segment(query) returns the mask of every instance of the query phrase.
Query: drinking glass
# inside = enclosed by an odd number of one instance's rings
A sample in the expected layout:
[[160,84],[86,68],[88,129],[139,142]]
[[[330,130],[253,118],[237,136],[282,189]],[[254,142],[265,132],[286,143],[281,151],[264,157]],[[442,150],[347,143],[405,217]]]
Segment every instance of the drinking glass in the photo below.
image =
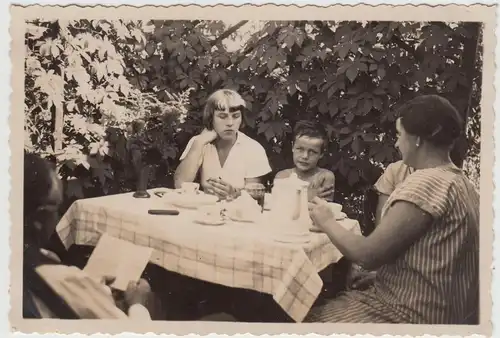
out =
[[261,213],[264,207],[264,201],[266,189],[264,185],[259,183],[250,183],[245,185],[244,189],[248,192],[251,197],[255,199],[261,208]]

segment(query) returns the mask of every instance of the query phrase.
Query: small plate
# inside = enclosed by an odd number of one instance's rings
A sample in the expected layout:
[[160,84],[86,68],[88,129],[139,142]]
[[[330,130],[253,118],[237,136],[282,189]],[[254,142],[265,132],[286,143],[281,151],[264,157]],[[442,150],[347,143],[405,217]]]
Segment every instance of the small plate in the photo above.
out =
[[181,194],[179,195],[174,197],[170,202],[173,205],[181,208],[190,209],[196,209],[203,206],[210,205],[215,205],[219,199],[215,195],[201,194],[188,194],[190,195]]
[[273,239],[277,242],[289,244],[304,244],[310,242],[311,238],[309,236],[305,237],[306,236],[298,237],[292,237],[284,236],[282,237],[276,237]]
[[203,225],[213,226],[217,226],[224,225],[225,223],[225,221],[221,219],[222,220],[211,220],[201,219],[197,219],[193,222]]
[[249,223],[254,223],[256,222],[256,218],[251,219],[249,218],[244,218],[236,216],[231,212],[226,212],[226,216],[231,220],[236,222]]

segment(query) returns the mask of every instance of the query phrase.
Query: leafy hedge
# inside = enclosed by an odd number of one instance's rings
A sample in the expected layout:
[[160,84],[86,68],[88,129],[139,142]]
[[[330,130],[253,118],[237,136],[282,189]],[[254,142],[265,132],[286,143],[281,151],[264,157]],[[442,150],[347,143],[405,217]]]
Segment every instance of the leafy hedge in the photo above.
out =
[[361,199],[364,189],[374,181],[385,165],[396,160],[398,155],[394,147],[394,107],[419,93],[438,93],[450,99],[468,119],[469,127],[461,149],[472,154],[465,167],[477,180],[480,130],[481,25],[474,23],[408,22],[374,22],[270,21],[253,34],[242,49],[230,51],[224,43],[225,39],[235,35],[245,22],[230,28],[218,21],[159,21],[87,20],[67,21],[29,21],[26,36],[25,116],[26,150],[40,152],[57,163],[60,175],[67,181],[68,203],[77,198],[129,191],[134,188],[131,148],[141,143],[145,158],[157,169],[150,185],[171,185],[173,172],[178,163],[179,152],[191,137],[201,129],[201,111],[208,95],[219,88],[235,88],[249,104],[245,131],[264,146],[275,171],[291,165],[291,129],[296,121],[306,118],[316,119],[326,127],[332,141],[322,164],[337,173],[337,199],[346,204],[347,211],[353,216],[361,212]]

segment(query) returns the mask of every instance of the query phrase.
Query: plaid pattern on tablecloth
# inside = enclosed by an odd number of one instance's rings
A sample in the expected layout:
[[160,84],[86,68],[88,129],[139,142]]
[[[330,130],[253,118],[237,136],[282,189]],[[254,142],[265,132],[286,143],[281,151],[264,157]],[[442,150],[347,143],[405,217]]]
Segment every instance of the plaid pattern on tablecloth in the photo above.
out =
[[[272,295],[275,300],[291,318],[298,322],[302,321],[310,309],[322,289],[323,283],[318,273],[327,266],[338,261],[342,256],[324,234],[312,234],[310,243],[304,244],[286,244],[275,241],[267,225],[243,224],[229,224],[222,226],[203,226],[195,223],[187,216],[190,212],[183,212],[178,216],[154,216],[147,213],[148,209],[165,207],[160,198],[142,199],[134,199],[131,194],[123,194],[76,201],[65,214],[58,225],[56,231],[67,249],[73,244],[84,245],[96,245],[100,237],[103,233],[144,246],[154,248],[151,262],[171,271],[194,278],[231,287],[250,289]],[[359,233],[359,226],[356,221],[348,220],[342,225]]]

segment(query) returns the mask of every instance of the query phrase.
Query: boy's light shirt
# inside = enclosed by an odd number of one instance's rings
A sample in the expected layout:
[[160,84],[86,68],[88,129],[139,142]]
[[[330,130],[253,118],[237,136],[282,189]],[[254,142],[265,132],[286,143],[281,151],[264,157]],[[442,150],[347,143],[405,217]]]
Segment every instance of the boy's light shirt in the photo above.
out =
[[[247,136],[243,132],[238,132],[236,142],[231,149],[225,162],[223,168],[220,164],[218,153],[214,144],[209,144],[205,145],[202,156],[199,163],[201,170],[201,182],[204,183],[207,179],[219,177],[231,185],[235,188],[244,188],[245,183],[245,179],[259,177],[268,174],[271,170],[267,156],[263,147],[256,141]],[[191,138],[180,158],[181,162],[186,157],[195,139]]]
[[386,195],[390,195],[396,188],[400,184],[410,175],[416,170],[408,166],[402,161],[398,161],[388,165],[388,166],[382,175],[377,181],[374,186],[377,191],[382,194]]

